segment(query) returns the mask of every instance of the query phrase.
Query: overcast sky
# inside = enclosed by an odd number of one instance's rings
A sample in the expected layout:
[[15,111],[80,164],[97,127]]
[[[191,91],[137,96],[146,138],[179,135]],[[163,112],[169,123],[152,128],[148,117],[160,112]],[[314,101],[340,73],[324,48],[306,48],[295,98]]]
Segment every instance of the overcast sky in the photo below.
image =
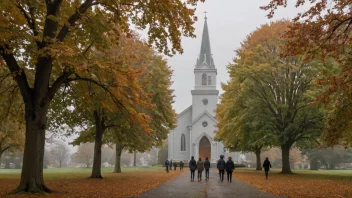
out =
[[[191,90],[194,88],[194,75],[193,70],[200,50],[201,40],[204,22],[204,12],[207,11],[208,23],[208,27],[210,36],[211,48],[216,68],[218,72],[217,79],[217,89],[220,90],[220,94],[223,93],[220,86],[220,82],[227,82],[229,78],[225,67],[230,63],[235,55],[234,50],[240,47],[240,43],[245,39],[247,35],[262,25],[271,21],[266,16],[266,12],[259,9],[260,6],[268,4],[269,0],[206,0],[206,3],[199,3],[196,13],[198,20],[195,25],[195,33],[198,38],[182,38],[182,45],[184,50],[184,54],[178,54],[172,57],[167,57],[168,63],[174,71],[172,80],[174,81],[172,87],[175,91],[175,102],[173,106],[178,114],[192,104]],[[281,8],[277,12],[273,20],[285,19],[292,18],[300,11],[294,7],[294,0],[289,0],[290,4],[286,9]],[[71,153],[75,152],[77,148],[70,145]],[[147,36],[142,30],[141,35],[143,39]],[[68,141],[72,141],[70,137]]]
[[206,0],[206,3],[198,3],[196,14],[198,20],[195,25],[195,33],[197,37],[193,39],[189,38],[183,38],[182,45],[184,50],[184,54],[178,54],[170,58],[168,56],[168,62],[174,71],[172,80],[174,81],[173,86],[175,98],[174,108],[178,114],[192,104],[191,91],[194,87],[194,75],[193,70],[200,50],[201,40],[204,22],[204,12],[207,11],[209,35],[210,35],[211,48],[216,68],[218,72],[217,79],[217,89],[220,90],[220,94],[223,93],[220,86],[220,82],[227,82],[229,78],[225,67],[230,63],[235,55],[234,50],[240,47],[240,43],[245,39],[247,35],[263,24],[268,23],[272,20],[287,19],[291,19],[300,11],[294,7],[294,0],[289,0],[290,3],[287,9],[281,8],[276,13],[274,19],[269,20],[266,16],[267,12],[259,9],[260,6],[268,4],[269,0]]

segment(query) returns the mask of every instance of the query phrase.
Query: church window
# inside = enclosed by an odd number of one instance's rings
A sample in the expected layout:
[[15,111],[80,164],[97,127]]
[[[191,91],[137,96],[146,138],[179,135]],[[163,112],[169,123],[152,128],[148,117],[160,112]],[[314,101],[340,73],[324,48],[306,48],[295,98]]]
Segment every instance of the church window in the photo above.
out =
[[203,121],[202,125],[204,126],[202,127],[207,127],[208,125],[209,124],[205,121]]
[[211,85],[212,83],[211,76],[208,76],[208,85]]
[[208,102],[208,100],[207,99],[203,99],[202,102],[204,106],[207,106]]
[[204,72],[202,75],[202,85],[207,85],[207,76]]
[[186,151],[186,139],[184,134],[182,134],[181,137],[181,151]]

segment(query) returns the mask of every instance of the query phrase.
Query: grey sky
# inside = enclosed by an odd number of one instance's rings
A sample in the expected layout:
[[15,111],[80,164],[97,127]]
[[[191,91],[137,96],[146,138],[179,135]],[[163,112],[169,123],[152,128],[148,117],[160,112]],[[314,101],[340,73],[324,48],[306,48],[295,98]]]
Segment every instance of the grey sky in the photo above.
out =
[[[240,47],[240,43],[245,39],[247,35],[263,24],[270,22],[266,16],[266,12],[259,9],[260,6],[268,4],[269,0],[206,0],[206,3],[199,3],[196,13],[198,20],[195,25],[197,38],[183,38],[182,43],[184,50],[184,54],[178,54],[168,59],[168,63],[174,71],[172,80],[174,81],[172,87],[175,91],[175,99],[174,108],[178,114],[192,104],[191,91],[194,87],[194,75],[193,70],[200,50],[201,38],[204,22],[204,11],[207,11],[209,33],[210,35],[211,48],[216,68],[218,72],[217,79],[217,88],[223,93],[220,86],[220,82],[226,82],[229,78],[225,67],[230,63],[235,55],[234,50]],[[294,17],[298,11],[293,5],[293,0],[289,0],[291,3],[289,7],[285,9],[279,9],[276,14],[274,20]],[[140,31],[142,38],[147,37],[145,31]],[[77,148],[70,145],[71,153],[75,152]],[[67,141],[73,141],[71,136]]]
[[[223,93],[220,86],[220,82],[225,82],[229,80],[226,67],[232,60],[235,55],[234,50],[240,47],[240,43],[245,39],[247,35],[262,25],[271,21],[266,16],[267,12],[259,9],[260,6],[268,4],[269,0],[206,0],[206,3],[199,3],[196,13],[198,20],[195,25],[197,38],[193,39],[189,38],[183,38],[182,45],[184,50],[184,54],[178,54],[168,59],[168,62],[174,71],[172,80],[174,81],[173,86],[175,97],[174,109],[179,113],[189,106],[192,102],[190,90],[194,88],[194,75],[193,71],[200,49],[204,20],[204,11],[207,11],[209,33],[210,35],[211,48],[216,68],[218,72],[217,81],[217,88]],[[292,18],[296,15],[299,10],[294,7],[294,0],[289,0],[290,4],[288,8],[284,9],[282,8],[278,10],[273,20]]]

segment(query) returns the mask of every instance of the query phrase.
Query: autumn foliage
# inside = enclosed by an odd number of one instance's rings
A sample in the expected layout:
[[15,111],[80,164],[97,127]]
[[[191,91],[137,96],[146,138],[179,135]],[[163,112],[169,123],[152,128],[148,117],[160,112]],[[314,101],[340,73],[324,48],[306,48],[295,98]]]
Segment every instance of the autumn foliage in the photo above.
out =
[[[352,110],[351,106],[352,102],[352,73],[351,54],[352,33],[351,0],[334,1],[330,0],[320,0],[316,1],[300,0],[296,0],[296,8],[309,3],[309,9],[299,14],[293,19],[293,23],[285,35],[288,41],[285,47],[286,49],[283,55],[304,55],[306,59],[319,58],[323,63],[327,64],[327,68],[323,70],[321,78],[315,81],[317,86],[324,88],[321,94],[316,100],[325,105],[325,108],[329,110],[329,115],[325,127],[324,140],[331,145],[342,143],[346,146],[352,142]],[[281,6],[285,7],[289,3],[285,0],[273,0],[267,5],[262,7],[262,9],[269,11],[268,15],[269,19],[273,16],[276,9]],[[339,66],[333,71],[328,68],[332,60]]]

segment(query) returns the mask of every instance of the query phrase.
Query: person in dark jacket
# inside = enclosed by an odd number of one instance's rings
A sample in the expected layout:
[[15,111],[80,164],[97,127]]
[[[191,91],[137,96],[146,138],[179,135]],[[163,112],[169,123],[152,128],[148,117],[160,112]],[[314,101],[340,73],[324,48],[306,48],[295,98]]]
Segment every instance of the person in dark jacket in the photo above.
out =
[[235,168],[234,162],[233,162],[231,157],[228,157],[228,161],[226,162],[226,166],[227,178],[228,182],[230,182],[231,184],[232,180],[232,173]]
[[200,157],[197,163],[197,167],[198,173],[197,178],[198,176],[198,181],[201,181],[202,179],[202,172],[204,169],[204,164],[202,160],[201,159]]
[[169,165],[169,169],[171,172],[172,168],[173,163],[171,158]]
[[189,160],[189,166],[191,173],[191,181],[194,181],[194,176],[196,168],[197,170],[197,165],[196,161],[192,155],[190,162]]
[[272,167],[270,161],[269,162],[268,157],[266,157],[265,162],[264,160],[263,166],[265,173],[266,179],[268,179],[268,173],[271,167]]
[[180,161],[180,171],[183,170],[184,165],[183,161]]
[[177,168],[177,163],[175,162],[173,163],[174,169],[175,171]]
[[209,176],[210,162],[208,159],[208,158],[207,156],[204,162],[205,174],[206,180],[209,180]]
[[169,162],[166,158],[165,165],[167,174],[168,172],[169,174]]
[[223,181],[225,166],[225,162],[223,158],[225,157],[222,155],[220,155],[220,158],[217,163],[217,168],[219,171],[220,180]]

